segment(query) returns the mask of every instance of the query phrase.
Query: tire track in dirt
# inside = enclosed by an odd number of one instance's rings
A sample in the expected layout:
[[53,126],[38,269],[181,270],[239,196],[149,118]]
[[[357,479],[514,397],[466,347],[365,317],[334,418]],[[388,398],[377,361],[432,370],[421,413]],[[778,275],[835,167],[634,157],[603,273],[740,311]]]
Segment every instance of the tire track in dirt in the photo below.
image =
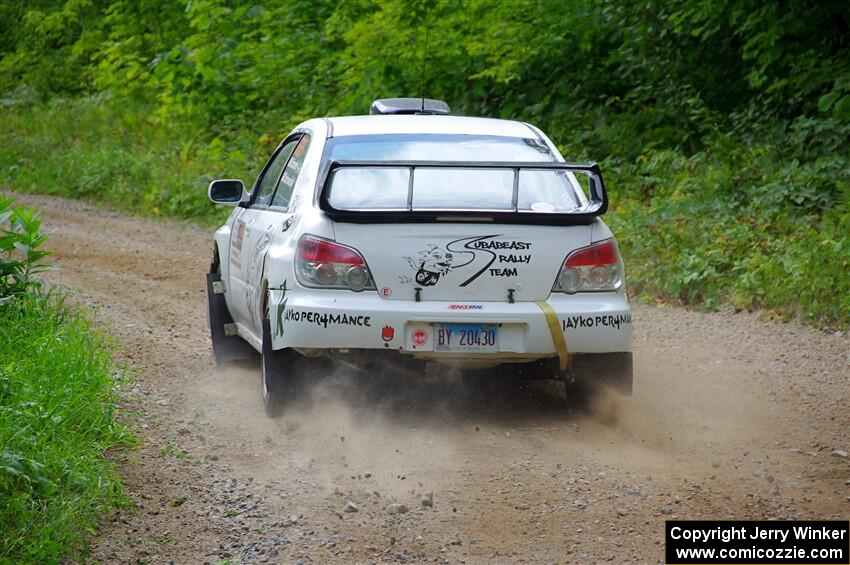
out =
[[[119,463],[133,506],[111,517],[94,543],[92,558],[105,562],[209,562],[230,561],[326,563],[410,561],[562,563],[600,561],[661,563],[665,518],[846,518],[850,512],[850,464],[829,454],[850,444],[850,365],[848,337],[764,319],[757,314],[697,313],[679,308],[635,306],[635,395],[632,399],[604,398],[590,416],[565,415],[556,398],[546,389],[502,384],[401,382],[388,375],[360,380],[339,373],[313,388],[309,401],[274,422],[262,415],[255,366],[214,369],[209,349],[203,277],[208,266],[212,231],[187,224],[130,217],[64,199],[18,195],[19,202],[43,209],[45,225],[54,232],[48,243],[62,269],[53,278],[80,291],[75,299],[98,308],[98,316],[125,345],[118,357],[143,373],[125,397],[130,420],[138,425],[146,443]],[[388,502],[403,502],[412,511],[398,516],[386,513]],[[434,507],[420,507],[420,496],[433,491]],[[349,499],[360,512],[342,512]]]

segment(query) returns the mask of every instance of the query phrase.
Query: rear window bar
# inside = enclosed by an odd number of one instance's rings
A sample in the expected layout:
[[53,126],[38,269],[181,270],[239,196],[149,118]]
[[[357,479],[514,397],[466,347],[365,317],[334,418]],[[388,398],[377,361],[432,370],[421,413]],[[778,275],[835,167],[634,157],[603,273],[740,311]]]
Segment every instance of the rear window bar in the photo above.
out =
[[[321,182],[321,191],[319,197],[319,207],[334,221],[354,223],[414,223],[419,222],[462,221],[554,225],[589,225],[593,219],[606,213],[608,206],[607,194],[600,169],[596,163],[580,164],[545,162],[415,161],[404,161],[332,160],[327,164]],[[419,168],[512,170],[513,174],[512,210],[452,209],[412,209],[413,181],[415,170]],[[337,209],[330,204],[327,196],[335,171],[342,168],[408,168],[410,172],[407,201],[408,209],[369,209],[347,210]],[[576,212],[531,212],[517,210],[519,175],[520,170],[537,170],[566,171],[587,175],[590,195],[588,203]]]

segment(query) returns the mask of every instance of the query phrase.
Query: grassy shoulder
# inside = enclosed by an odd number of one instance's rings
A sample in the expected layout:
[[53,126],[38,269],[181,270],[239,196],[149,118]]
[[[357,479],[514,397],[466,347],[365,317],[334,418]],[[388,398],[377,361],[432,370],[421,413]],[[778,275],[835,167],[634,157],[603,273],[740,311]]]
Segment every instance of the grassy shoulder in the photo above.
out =
[[12,205],[14,201],[0,197],[0,563],[52,563],[84,555],[86,538],[93,532],[102,513],[121,501],[119,478],[105,451],[130,444],[134,436],[116,419],[116,392],[111,352],[103,334],[94,328],[82,310],[65,305],[65,294],[44,292],[37,274],[52,267],[44,261],[50,253],[42,247],[46,240],[38,214],[27,208]]
[[716,145],[688,157],[673,151],[654,151],[619,169],[620,194],[615,194],[613,212],[606,218],[618,236],[632,289],[646,297],[713,309],[727,305],[737,308],[770,310],[786,319],[795,317],[821,328],[850,328],[850,166],[850,158],[825,152],[805,161],[778,143],[763,142],[757,145]]
[[30,296],[0,306],[0,525],[0,562],[48,563],[79,555],[85,550],[84,541],[94,531],[102,514],[121,501],[120,481],[113,464],[104,454],[108,449],[129,445],[133,437],[116,419],[116,394],[109,348],[104,347],[103,336],[80,311],[68,307],[55,297]]
[[[615,231],[625,260],[630,288],[641,297],[712,309],[724,306],[769,309],[786,318],[797,317],[819,327],[850,327],[850,170],[850,152],[844,141],[850,134],[850,127],[831,120],[797,120],[788,129],[733,135],[712,132],[696,152],[642,146],[629,121],[617,122],[603,116],[590,131],[573,131],[561,151],[572,160],[593,159],[601,161],[613,207],[605,218]],[[105,202],[140,214],[191,219],[212,226],[228,213],[208,203],[205,188],[213,177],[241,178],[249,184],[289,124],[235,127],[232,131],[209,131],[206,124],[186,119],[164,122],[151,120],[149,110],[138,104],[95,97],[54,101],[48,106],[12,107],[3,110],[6,127],[0,135],[0,183],[19,191],[46,193]]]

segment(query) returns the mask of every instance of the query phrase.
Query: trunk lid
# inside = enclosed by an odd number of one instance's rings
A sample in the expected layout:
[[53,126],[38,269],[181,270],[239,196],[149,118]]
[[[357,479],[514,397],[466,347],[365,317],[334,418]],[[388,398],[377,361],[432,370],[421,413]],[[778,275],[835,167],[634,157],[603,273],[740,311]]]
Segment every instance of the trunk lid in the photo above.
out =
[[461,302],[508,301],[510,289],[516,302],[547,299],[566,256],[573,250],[590,244],[591,228],[587,225],[565,226],[469,223],[436,223],[378,224],[334,222],[336,241],[355,248],[363,255],[374,279],[380,297],[389,300],[413,300],[418,287],[421,301],[456,301]]

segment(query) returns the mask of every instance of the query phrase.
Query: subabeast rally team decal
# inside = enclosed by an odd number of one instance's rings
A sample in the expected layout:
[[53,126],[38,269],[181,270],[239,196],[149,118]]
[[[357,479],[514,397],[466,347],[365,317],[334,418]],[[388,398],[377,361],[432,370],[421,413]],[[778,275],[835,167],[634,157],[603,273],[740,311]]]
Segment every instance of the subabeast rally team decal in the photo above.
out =
[[502,236],[497,234],[458,239],[450,242],[443,247],[435,244],[430,244],[412,256],[404,257],[414,272],[414,276],[402,275],[398,278],[402,284],[429,286],[435,285],[448,273],[465,269],[471,274],[458,285],[462,287],[467,286],[483,275],[494,277],[515,277],[519,275],[518,265],[531,263],[532,256],[529,252],[533,243],[514,240],[496,240]]

